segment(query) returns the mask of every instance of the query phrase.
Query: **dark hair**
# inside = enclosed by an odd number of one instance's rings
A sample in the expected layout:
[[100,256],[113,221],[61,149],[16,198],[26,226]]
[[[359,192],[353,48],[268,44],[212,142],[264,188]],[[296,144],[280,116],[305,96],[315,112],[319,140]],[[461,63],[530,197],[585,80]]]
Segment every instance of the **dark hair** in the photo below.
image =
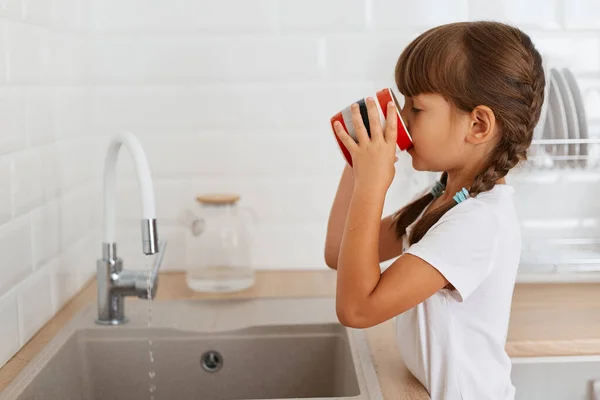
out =
[[[495,186],[495,182],[507,175],[508,171],[527,158],[527,150],[531,143],[534,129],[539,119],[544,96],[545,78],[541,56],[533,44],[529,36],[517,28],[502,23],[487,21],[448,23],[431,29],[421,34],[404,49],[396,65],[395,78],[399,91],[406,96],[410,97],[423,93],[436,93],[442,95],[458,110],[470,113],[477,105],[486,105],[493,111],[497,122],[499,137],[494,149],[490,152],[487,164],[475,178],[469,191],[471,197],[490,190]],[[434,198],[428,193],[396,212],[393,218],[397,235],[400,239],[406,232],[406,228],[414,222]],[[426,233],[445,213],[457,204],[452,200],[423,216],[415,225],[409,238],[409,244],[417,243]],[[445,171],[440,178],[443,183],[448,179]]]

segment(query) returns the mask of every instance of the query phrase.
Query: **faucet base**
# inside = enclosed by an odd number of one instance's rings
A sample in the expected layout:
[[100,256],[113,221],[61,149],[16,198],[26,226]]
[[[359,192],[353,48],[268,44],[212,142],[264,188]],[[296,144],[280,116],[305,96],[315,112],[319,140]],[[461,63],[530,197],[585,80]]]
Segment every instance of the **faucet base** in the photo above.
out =
[[110,326],[114,326],[126,324],[130,320],[126,317],[125,317],[121,320],[116,319],[106,320],[102,320],[96,319],[95,322],[96,324],[101,325]]

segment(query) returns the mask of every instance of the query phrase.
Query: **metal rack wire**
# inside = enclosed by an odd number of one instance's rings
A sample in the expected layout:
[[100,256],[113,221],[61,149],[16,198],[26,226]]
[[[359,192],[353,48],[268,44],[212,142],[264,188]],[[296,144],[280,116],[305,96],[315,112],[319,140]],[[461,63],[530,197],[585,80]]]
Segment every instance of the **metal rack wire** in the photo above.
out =
[[528,160],[518,167],[518,170],[526,170],[531,171],[540,170],[567,169],[590,169],[600,171],[600,138],[591,138],[589,139],[534,139],[528,151]]

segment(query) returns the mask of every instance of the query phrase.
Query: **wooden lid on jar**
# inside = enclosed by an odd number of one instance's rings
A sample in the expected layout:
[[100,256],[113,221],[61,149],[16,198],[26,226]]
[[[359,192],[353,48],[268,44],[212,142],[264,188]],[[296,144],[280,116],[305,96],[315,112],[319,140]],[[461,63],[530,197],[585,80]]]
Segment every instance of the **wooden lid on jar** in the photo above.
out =
[[195,198],[199,203],[206,204],[223,205],[234,204],[240,199],[240,195],[232,193],[233,194],[228,194],[224,193],[220,194],[216,193],[214,194],[199,195]]

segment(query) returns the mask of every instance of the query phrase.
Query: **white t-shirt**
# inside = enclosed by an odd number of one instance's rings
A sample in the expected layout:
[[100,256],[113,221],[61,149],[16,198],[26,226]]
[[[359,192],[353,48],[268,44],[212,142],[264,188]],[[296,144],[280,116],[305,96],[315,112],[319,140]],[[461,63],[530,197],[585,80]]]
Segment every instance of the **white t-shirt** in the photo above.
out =
[[421,258],[441,272],[456,290],[442,289],[423,302],[396,317],[397,341],[406,366],[428,391],[432,400],[514,400],[515,389],[511,382],[511,362],[505,350],[511,303],[521,250],[521,232],[513,201],[514,188],[506,185],[496,185],[493,189],[463,201],[447,212],[426,234],[418,243],[408,247],[407,234],[403,239],[405,252]]

